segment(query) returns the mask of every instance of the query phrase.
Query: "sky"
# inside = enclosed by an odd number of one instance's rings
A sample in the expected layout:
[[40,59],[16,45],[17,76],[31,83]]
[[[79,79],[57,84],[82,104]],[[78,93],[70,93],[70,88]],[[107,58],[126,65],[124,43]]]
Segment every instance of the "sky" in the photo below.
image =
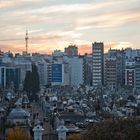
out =
[[28,30],[29,36],[29,44],[28,51],[32,53],[34,52],[45,53],[52,53],[53,50],[62,50],[70,44],[77,44],[80,54],[91,53],[92,49],[91,48],[92,42],[104,42],[105,46],[105,51],[107,51],[110,47],[114,49],[118,49],[130,47],[140,49],[140,0],[0,0],[0,49],[3,51],[11,51],[15,53],[25,51],[25,36],[26,30]]

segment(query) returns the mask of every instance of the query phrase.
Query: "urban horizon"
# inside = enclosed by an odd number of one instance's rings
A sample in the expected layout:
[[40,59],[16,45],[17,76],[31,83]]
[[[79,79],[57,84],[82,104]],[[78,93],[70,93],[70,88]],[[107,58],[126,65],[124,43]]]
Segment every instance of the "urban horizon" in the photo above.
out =
[[[104,54],[109,53],[107,52],[111,49],[112,50],[124,50],[122,49],[126,50],[124,49],[140,50],[139,48],[125,47],[127,48],[112,48],[110,44],[110,47],[109,44],[106,48],[106,44],[105,46],[104,42],[99,41],[101,42],[94,41],[96,42],[92,42],[91,45],[89,45],[90,48],[87,53],[86,51],[81,53],[78,46],[79,45],[73,44],[72,43],[67,46],[64,48],[62,49],[64,50],[57,49],[57,48],[48,53],[46,52],[40,52],[36,50],[35,52],[31,52],[27,51],[28,54],[35,54],[36,53],[41,54],[52,55],[55,51],[59,51],[63,53],[65,53],[65,48],[69,47],[70,46],[76,46],[78,50],[78,55],[81,55],[92,54],[92,44],[98,42],[96,43],[100,43],[100,42],[104,44]],[[22,51],[21,49],[21,52],[12,52],[10,49],[5,51],[0,48],[0,51],[4,53],[9,52],[15,55],[15,54],[19,54],[26,53],[26,44],[25,47]]]

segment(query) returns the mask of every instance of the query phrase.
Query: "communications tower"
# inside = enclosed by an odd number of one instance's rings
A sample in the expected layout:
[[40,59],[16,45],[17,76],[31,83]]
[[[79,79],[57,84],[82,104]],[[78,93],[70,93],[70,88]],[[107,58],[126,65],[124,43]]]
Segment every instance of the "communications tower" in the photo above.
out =
[[26,30],[25,43],[26,41],[26,54],[28,54],[28,39],[29,41],[28,34],[28,30]]

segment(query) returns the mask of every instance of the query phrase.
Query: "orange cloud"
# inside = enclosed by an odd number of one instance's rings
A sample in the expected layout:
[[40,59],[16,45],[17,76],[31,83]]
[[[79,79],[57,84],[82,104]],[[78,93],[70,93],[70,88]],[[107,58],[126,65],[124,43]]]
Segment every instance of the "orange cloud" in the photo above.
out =
[[[33,43],[29,43],[28,51],[31,53],[35,53],[35,52],[39,53],[48,54],[52,54],[52,53],[55,49],[59,50],[64,51],[64,48],[68,46],[71,42],[67,42],[63,41],[65,42],[61,41],[63,42],[52,42],[54,43],[48,42],[50,43],[46,42],[41,44],[37,43],[39,44]],[[105,54],[110,48],[115,49],[121,49],[130,48],[128,47],[134,48],[133,44],[130,42],[105,42],[104,45],[105,46],[104,49]],[[22,53],[20,52],[25,51],[25,45],[23,44],[18,44],[14,45],[10,44],[0,44],[0,47],[2,51],[6,52],[10,50],[11,52],[16,53]],[[80,44],[80,41],[78,45],[78,42],[75,41],[72,43],[77,45],[79,54],[84,55],[82,54],[88,53],[92,53],[92,44],[88,42],[84,41],[83,42],[82,44],[82,39]]]
[[134,48],[134,45],[130,42],[125,42],[121,41],[123,42],[106,42],[105,45],[104,51],[107,52],[110,48],[113,49],[122,49],[129,48],[131,48],[129,47]]
[[14,53],[19,53],[25,50],[24,48],[26,48],[22,45],[18,45],[4,44],[0,44],[0,46],[1,50],[5,52],[10,51]]
[[92,46],[88,44],[81,44],[83,45],[78,45],[78,50],[79,54],[83,55],[83,54],[87,53],[91,54],[89,53],[92,53]]

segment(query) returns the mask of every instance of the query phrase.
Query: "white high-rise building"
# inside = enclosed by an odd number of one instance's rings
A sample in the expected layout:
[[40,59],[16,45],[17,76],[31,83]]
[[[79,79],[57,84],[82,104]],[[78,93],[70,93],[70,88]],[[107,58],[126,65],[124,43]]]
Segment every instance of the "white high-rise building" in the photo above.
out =
[[48,83],[48,66],[47,62],[43,61],[40,61],[36,63],[38,69],[39,77],[40,85],[43,86],[47,85]]
[[83,59],[81,58],[75,57],[71,57],[73,58],[69,58],[69,65],[70,71],[69,69],[70,75],[70,85],[73,86],[80,86],[78,85],[83,84]]

